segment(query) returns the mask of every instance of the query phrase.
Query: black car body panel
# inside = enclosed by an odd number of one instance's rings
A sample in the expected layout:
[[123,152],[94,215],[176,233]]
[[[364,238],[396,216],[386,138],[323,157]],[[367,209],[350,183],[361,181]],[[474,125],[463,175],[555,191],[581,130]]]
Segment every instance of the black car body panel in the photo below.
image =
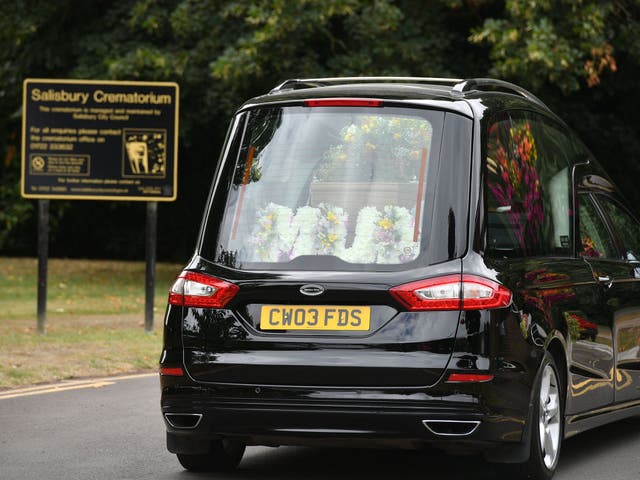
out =
[[[359,445],[416,448],[428,443],[453,451],[480,451],[495,461],[522,462],[528,458],[534,438],[536,394],[546,359],[552,358],[558,370],[564,437],[640,411],[640,227],[601,168],[560,119],[539,102],[517,91],[476,88],[465,89],[464,84],[399,84],[382,80],[362,85],[307,82],[251,100],[240,109],[232,125],[214,181],[196,253],[184,271],[209,276],[237,287],[237,292],[222,308],[169,304],[166,315],[161,367],[183,373],[161,375],[163,413],[195,415],[199,421],[180,425],[167,418],[168,450],[182,454],[205,454],[209,440],[231,436],[249,444]],[[288,174],[286,169],[276,175],[252,163],[255,151],[278,151],[276,130],[285,128],[287,115],[307,115],[308,99],[357,99],[337,108],[354,115],[376,115],[370,105],[363,107],[357,102],[372,98],[403,122],[407,118],[429,118],[434,152],[423,150],[419,185],[427,173],[416,203],[394,211],[412,215],[413,240],[420,238],[408,259],[374,260],[365,260],[368,251],[354,252],[365,204],[326,211],[311,195],[301,204],[313,206],[314,215],[343,215],[358,219],[356,227],[345,222],[342,249],[334,248],[330,254],[293,253],[283,260],[272,244],[282,238],[265,236],[261,244],[248,237],[260,227],[264,236],[285,211],[291,216],[288,225],[294,225],[301,210],[284,209],[286,194],[318,181],[279,184]],[[509,291],[509,302],[492,308],[412,310],[392,290],[398,286],[442,278],[483,279]],[[334,315],[333,309],[364,309],[370,313],[368,329],[318,330],[303,324],[310,311]],[[253,228],[255,199],[274,194],[266,228],[263,210]],[[387,207],[369,196],[382,229]],[[267,127],[247,142],[244,130],[257,127],[256,117]],[[291,328],[272,328],[264,315],[274,315]],[[310,136],[309,158],[316,155]],[[300,328],[295,328],[296,310],[300,313]],[[320,102],[323,113],[336,111]],[[290,128],[301,128],[298,116]]]

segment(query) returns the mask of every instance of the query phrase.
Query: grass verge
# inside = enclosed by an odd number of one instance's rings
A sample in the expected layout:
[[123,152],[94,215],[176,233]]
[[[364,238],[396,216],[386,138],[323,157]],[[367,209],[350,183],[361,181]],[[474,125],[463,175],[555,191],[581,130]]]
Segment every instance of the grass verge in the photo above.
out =
[[37,260],[25,258],[0,258],[0,389],[85,376],[100,376],[156,369],[161,347],[161,324],[169,286],[182,266],[173,264],[157,264],[154,333],[144,333],[144,262],[133,262],[53,259],[49,261],[47,323],[45,336],[37,334],[36,306]]

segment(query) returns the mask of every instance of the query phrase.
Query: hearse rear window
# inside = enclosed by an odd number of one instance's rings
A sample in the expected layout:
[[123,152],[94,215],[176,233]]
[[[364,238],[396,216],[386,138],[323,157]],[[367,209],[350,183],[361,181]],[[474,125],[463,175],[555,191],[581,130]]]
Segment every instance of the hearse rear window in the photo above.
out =
[[[432,215],[432,190],[437,183],[435,178],[444,113],[412,109],[357,107],[285,107],[252,110],[238,131],[243,138],[233,154],[235,162],[217,241],[216,258],[219,263],[238,268],[311,268],[320,261],[338,264],[348,269],[355,266],[400,265],[414,262],[426,247],[425,216]],[[214,204],[213,210],[223,206]]]

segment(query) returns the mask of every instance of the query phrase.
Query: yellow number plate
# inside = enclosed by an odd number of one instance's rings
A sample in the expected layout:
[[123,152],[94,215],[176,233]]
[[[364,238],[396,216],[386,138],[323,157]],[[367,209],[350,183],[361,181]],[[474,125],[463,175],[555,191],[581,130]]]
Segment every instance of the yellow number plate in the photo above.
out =
[[370,313],[371,307],[365,306],[308,306],[274,305],[265,305],[261,307],[260,329],[265,330],[342,330],[365,331],[370,329]]

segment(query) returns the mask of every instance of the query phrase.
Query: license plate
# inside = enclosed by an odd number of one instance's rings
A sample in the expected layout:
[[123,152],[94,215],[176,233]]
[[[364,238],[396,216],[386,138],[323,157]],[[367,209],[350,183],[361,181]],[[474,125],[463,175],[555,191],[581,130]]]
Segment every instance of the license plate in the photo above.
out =
[[265,305],[261,307],[260,328],[264,330],[342,330],[365,331],[370,329],[370,313],[371,307],[367,306],[312,306],[278,305]]

